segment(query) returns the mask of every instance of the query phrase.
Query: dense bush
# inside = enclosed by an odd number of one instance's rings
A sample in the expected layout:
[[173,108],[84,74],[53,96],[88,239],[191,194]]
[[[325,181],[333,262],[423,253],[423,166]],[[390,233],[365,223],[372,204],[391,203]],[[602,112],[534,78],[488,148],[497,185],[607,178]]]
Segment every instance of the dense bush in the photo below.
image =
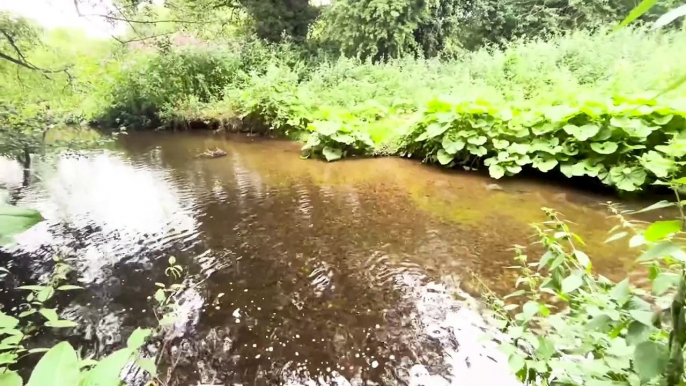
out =
[[514,107],[477,102],[452,103],[442,100],[432,100],[420,119],[403,140],[401,152],[408,155],[420,154],[443,165],[461,164],[468,167],[474,164],[475,159],[481,159],[493,178],[517,174],[528,164],[544,173],[556,168],[569,177],[586,175],[599,178],[606,184],[616,186],[618,190],[632,191],[681,169],[679,164],[671,159],[681,160],[686,154],[682,131],[686,122],[686,113],[676,102],[673,107],[656,105],[649,100],[586,101],[564,105]]

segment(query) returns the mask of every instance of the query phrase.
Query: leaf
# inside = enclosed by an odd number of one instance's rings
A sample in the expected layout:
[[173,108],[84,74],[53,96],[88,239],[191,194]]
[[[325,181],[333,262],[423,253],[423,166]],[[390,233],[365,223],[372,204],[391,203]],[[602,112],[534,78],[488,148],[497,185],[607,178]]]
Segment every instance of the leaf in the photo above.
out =
[[558,160],[553,157],[535,157],[532,164],[533,166],[543,172],[547,172],[551,170],[558,165]]
[[679,232],[681,229],[681,222],[676,220],[670,221],[657,221],[652,223],[646,230],[644,236],[647,241],[655,242],[663,239],[672,234]]
[[650,311],[634,310],[630,310],[629,313],[633,319],[634,318],[637,321],[643,323],[644,325],[651,326],[653,325],[653,313]]
[[509,366],[512,372],[515,373],[519,372],[525,365],[525,361],[523,357],[517,352],[516,352],[509,356],[508,361]]
[[91,370],[87,374],[84,380],[85,385],[112,386],[120,386],[120,375],[123,368],[127,365],[134,353],[131,349],[125,348],[114,352],[102,360]]
[[57,287],[57,290],[63,291],[72,290],[76,290],[83,289],[83,287],[74,285],[62,285],[64,286]]
[[630,323],[627,331],[626,340],[629,345],[634,346],[639,344],[645,341],[650,337],[652,326],[648,326],[638,321],[634,321]]
[[677,285],[680,279],[681,278],[677,275],[669,273],[659,273],[652,282],[652,293],[657,296],[661,295],[671,288]]
[[450,125],[448,124],[431,123],[427,128],[426,131],[428,138],[433,138],[438,136],[442,134],[450,128]]
[[632,212],[632,214],[636,214],[664,208],[669,207],[675,206],[676,204],[677,203],[666,201],[667,200],[662,200],[643,209],[636,211]]
[[538,313],[540,309],[540,304],[534,301],[527,301],[522,308],[522,314],[521,314],[524,321],[528,321]]
[[48,286],[34,285],[26,285],[24,286],[20,286],[16,288],[21,289],[35,291],[41,291],[47,288],[48,288]]
[[675,168],[676,164],[673,160],[664,157],[659,153],[655,151],[649,151],[649,152],[642,154],[639,159],[642,165],[656,176],[659,178],[667,178],[671,171]]
[[443,165],[447,165],[453,161],[454,157],[454,156],[450,154],[443,149],[440,149],[437,153],[437,158],[440,164]]
[[38,292],[36,296],[36,300],[40,302],[45,302],[50,299],[54,295],[55,291],[53,287],[45,287],[44,289]]
[[75,322],[68,320],[58,320],[56,321],[50,321],[45,323],[45,326],[53,328],[66,328],[75,327],[79,325]]
[[53,322],[59,320],[57,313],[54,309],[48,309],[44,308],[37,311],[41,314],[49,321]]
[[614,28],[617,30],[627,25],[641,16],[653,7],[657,2],[657,0],[644,0],[636,6],[632,10],[626,18]]
[[579,250],[575,250],[574,253],[575,256],[580,265],[587,269],[589,269],[591,265],[590,259],[589,258],[586,253],[583,252]]
[[572,292],[577,289],[583,284],[583,280],[581,276],[573,274],[563,279],[561,286],[561,292],[565,294]]
[[351,135],[342,133],[336,133],[331,136],[331,139],[337,142],[342,143],[346,145],[351,145],[355,142],[355,138]]
[[580,141],[586,141],[597,134],[600,129],[597,125],[591,124],[587,124],[582,126],[578,126],[570,124],[563,126],[564,131],[573,136]]
[[628,234],[628,232],[620,232],[613,235],[607,239],[606,238],[605,243],[609,243],[623,238],[627,236]]
[[19,208],[14,206],[0,205],[0,237],[4,237],[9,236],[23,232],[44,219],[38,211],[24,208]]
[[628,191],[634,191],[636,190],[645,183],[646,174],[645,170],[635,167],[628,167],[621,165],[611,168],[609,176],[610,180],[618,189]]
[[631,293],[629,286],[629,282],[628,278],[626,278],[615,285],[610,292],[610,297],[621,305],[625,303],[628,300]]
[[491,177],[495,179],[499,179],[503,177],[505,174],[505,169],[501,166],[497,164],[494,164],[489,166],[489,173]]
[[12,364],[16,363],[17,359],[17,354],[10,352],[2,352],[4,353],[0,353],[0,365]]
[[468,144],[472,144],[478,146],[482,145],[486,143],[487,139],[485,136],[479,136],[475,137],[471,137],[467,139]]
[[466,144],[463,139],[452,134],[448,134],[442,137],[442,144],[443,148],[447,153],[451,154],[455,154],[460,151],[463,150]]
[[509,145],[509,141],[505,140],[498,139],[494,139],[493,141],[493,145],[495,149],[506,149]]
[[72,346],[67,342],[61,342],[50,349],[40,360],[32,372],[27,386],[52,386],[79,385],[80,375],[77,355]]
[[18,319],[0,312],[0,329],[13,329],[19,324],[19,320]]
[[548,339],[544,337],[539,336],[538,338],[539,342],[537,352],[537,354],[540,359],[547,360],[551,358],[556,352],[554,344]]
[[325,136],[330,136],[337,132],[341,128],[342,124],[338,122],[328,121],[314,121],[310,126],[315,129],[318,134]]
[[20,375],[19,377],[18,372],[5,370],[3,373],[0,373],[0,385],[5,386],[23,386],[23,381]]
[[642,381],[646,382],[651,380],[664,373],[668,360],[668,355],[667,350],[664,344],[651,341],[645,341],[636,346],[634,357],[634,367]]
[[639,257],[636,261],[639,262],[644,262],[667,256],[674,258],[682,262],[686,262],[686,253],[677,245],[671,242],[663,242],[652,246]]
[[652,128],[644,124],[640,118],[632,118],[624,116],[625,117],[614,117],[610,119],[610,124],[615,127],[621,128],[625,133],[632,137],[643,139],[649,136],[652,132]]
[[155,376],[156,374],[156,366],[154,360],[146,358],[142,358],[144,359],[137,359],[135,362],[140,368],[148,372],[150,375]]
[[136,350],[142,346],[145,342],[148,336],[149,337],[151,333],[151,329],[144,329],[138,328],[132,332],[127,341],[127,346],[129,349]]
[[332,148],[328,146],[327,146],[323,148],[322,153],[327,161],[331,162],[339,159],[342,158],[342,150],[337,148]]
[[591,143],[590,146],[596,153],[607,155],[616,152],[618,148],[618,144],[614,142],[604,142],[602,143]]

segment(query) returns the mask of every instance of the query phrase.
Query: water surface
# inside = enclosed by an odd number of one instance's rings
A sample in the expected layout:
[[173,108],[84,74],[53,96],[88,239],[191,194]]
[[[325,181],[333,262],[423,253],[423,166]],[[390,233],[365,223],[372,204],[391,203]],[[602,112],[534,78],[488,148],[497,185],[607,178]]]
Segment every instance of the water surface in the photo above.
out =
[[[509,293],[513,286],[512,245],[532,242],[530,223],[545,220],[540,207],[550,207],[562,212],[586,240],[596,268],[612,277],[624,275],[632,259],[619,244],[603,244],[613,224],[603,204],[609,198],[546,183],[517,180],[495,182],[478,174],[447,171],[399,158],[363,159],[332,163],[299,159],[299,145],[284,141],[201,133],[140,133],[121,137],[117,151],[95,151],[82,156],[62,157],[53,166],[41,165],[41,177],[21,193],[18,204],[39,209],[48,220],[18,237],[19,245],[4,256],[18,282],[45,277],[53,255],[68,258],[85,290],[61,300],[67,305],[64,312],[81,324],[71,335],[95,354],[116,349],[135,326],[156,325],[149,296],[155,292],[155,282],[169,283],[164,271],[172,255],[186,268],[183,314],[164,347],[151,345],[146,351],[153,356],[163,348],[172,359],[162,367],[171,374],[172,384],[262,385],[285,384],[499,384],[513,383],[498,353],[478,339],[486,327],[474,304],[453,297],[459,283],[465,290],[474,273],[496,292]],[[21,170],[5,161],[0,164],[0,180],[11,187],[21,183]],[[228,151],[226,158],[198,159],[197,154],[216,147]]]

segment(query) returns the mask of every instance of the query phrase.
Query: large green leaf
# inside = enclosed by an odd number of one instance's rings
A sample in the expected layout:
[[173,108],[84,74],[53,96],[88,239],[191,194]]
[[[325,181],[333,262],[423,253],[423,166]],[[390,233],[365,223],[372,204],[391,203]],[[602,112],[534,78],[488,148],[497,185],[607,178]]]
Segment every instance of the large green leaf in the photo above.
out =
[[123,369],[133,357],[134,351],[128,348],[124,348],[114,352],[101,361],[92,369],[88,372],[81,386],[120,386],[120,374]]
[[578,126],[570,124],[563,126],[564,131],[573,136],[580,141],[586,141],[590,138],[594,136],[598,133],[600,129],[597,125],[591,124],[587,124],[582,126]]
[[658,0],[644,0],[636,6],[632,10],[626,18],[620,23],[618,25],[615,29],[621,28],[627,25],[641,16],[649,10],[656,4]]
[[451,127],[447,124],[432,123],[427,127],[426,131],[428,138],[433,138],[438,136],[442,134]]
[[0,206],[0,238],[20,233],[30,228],[37,223],[44,220],[40,213],[35,210],[10,206]]
[[5,386],[23,386],[23,381],[21,377],[14,371],[10,371],[6,370],[2,373],[0,373],[0,385]]
[[583,280],[581,276],[573,274],[563,280],[561,288],[562,293],[569,293],[579,288],[583,284]]
[[147,338],[151,333],[151,329],[144,329],[138,328],[132,332],[127,341],[127,346],[129,349],[136,350],[142,346]]
[[635,261],[640,262],[644,262],[653,260],[669,256],[682,262],[686,263],[686,253],[677,245],[671,242],[664,242],[651,246]]
[[642,381],[645,382],[651,380],[664,373],[668,360],[668,354],[665,345],[657,342],[649,341],[644,341],[636,346],[634,357],[634,367]]
[[681,221],[673,220],[671,221],[657,221],[651,224],[646,230],[644,234],[644,238],[648,241],[652,241],[653,242],[661,240],[672,234],[681,231]]
[[641,156],[640,159],[641,164],[659,178],[667,178],[670,173],[674,168],[676,166],[675,162],[670,159],[663,157],[659,152],[653,151],[649,151]]
[[78,385],[80,377],[78,359],[76,353],[71,345],[67,342],[61,342],[50,349],[40,360],[32,372],[27,386],[55,386]]
[[463,138],[459,137],[456,133],[449,133],[444,135],[442,139],[442,144],[443,148],[447,153],[451,154],[455,154],[465,148],[466,143]]
[[443,165],[446,165],[453,161],[454,158],[455,157],[443,149],[440,149],[437,153],[437,158],[439,162]]
[[652,128],[644,124],[640,118],[631,118],[626,116],[624,117],[613,117],[610,121],[611,125],[622,129],[626,133],[630,136],[633,137],[642,139],[648,137],[652,132]]
[[645,183],[646,173],[643,169],[635,167],[626,167],[621,165],[611,168],[609,176],[610,180],[618,189],[628,191],[634,191],[640,188]]
[[489,173],[491,177],[495,179],[499,179],[503,177],[505,174],[505,169],[501,166],[497,164],[494,164],[489,166]]
[[322,153],[327,161],[331,162],[337,160],[341,158],[343,153],[342,149],[329,147],[330,146],[326,146],[322,151]]
[[543,172],[547,172],[551,170],[558,165],[558,160],[551,156],[538,156],[533,159],[532,165],[536,168]]
[[0,311],[0,329],[12,329],[16,327],[19,323],[19,320]]
[[595,143],[591,143],[590,148],[597,153],[606,155],[611,154],[617,151],[618,147],[618,144],[614,142],[609,142],[597,143],[593,142]]

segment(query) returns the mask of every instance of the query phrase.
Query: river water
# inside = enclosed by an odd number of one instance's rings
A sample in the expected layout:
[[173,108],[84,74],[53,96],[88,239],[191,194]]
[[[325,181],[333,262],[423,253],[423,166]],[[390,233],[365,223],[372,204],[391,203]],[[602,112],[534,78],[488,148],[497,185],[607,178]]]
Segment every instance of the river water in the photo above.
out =
[[[86,288],[58,299],[64,304],[63,316],[76,320],[80,327],[61,332],[60,338],[75,340],[96,356],[117,349],[136,326],[156,326],[149,297],[156,291],[155,282],[170,283],[164,272],[172,255],[184,268],[186,289],[181,295],[180,317],[165,342],[145,348],[148,356],[165,349],[168,358],[161,367],[162,377],[177,385],[314,385],[318,384],[441,385],[516,385],[502,356],[482,337],[488,329],[469,284],[474,273],[498,294],[513,291],[512,245],[532,242],[530,223],[544,220],[541,206],[560,210],[585,239],[595,267],[610,276],[622,276],[633,261],[618,244],[603,244],[613,223],[603,205],[609,198],[551,184],[521,180],[495,182],[479,174],[447,171],[399,158],[359,159],[333,163],[299,159],[299,145],[286,141],[203,133],[136,133],[121,137],[115,149],[62,158],[40,167],[40,178],[23,191],[17,204],[38,209],[48,219],[16,238],[19,244],[7,250],[2,260],[12,271],[15,284],[45,278],[53,255],[68,260],[76,272],[73,282]],[[6,161],[0,163],[0,184],[13,188],[22,182],[19,167]],[[229,154],[218,159],[200,159],[195,156],[216,146]]]

